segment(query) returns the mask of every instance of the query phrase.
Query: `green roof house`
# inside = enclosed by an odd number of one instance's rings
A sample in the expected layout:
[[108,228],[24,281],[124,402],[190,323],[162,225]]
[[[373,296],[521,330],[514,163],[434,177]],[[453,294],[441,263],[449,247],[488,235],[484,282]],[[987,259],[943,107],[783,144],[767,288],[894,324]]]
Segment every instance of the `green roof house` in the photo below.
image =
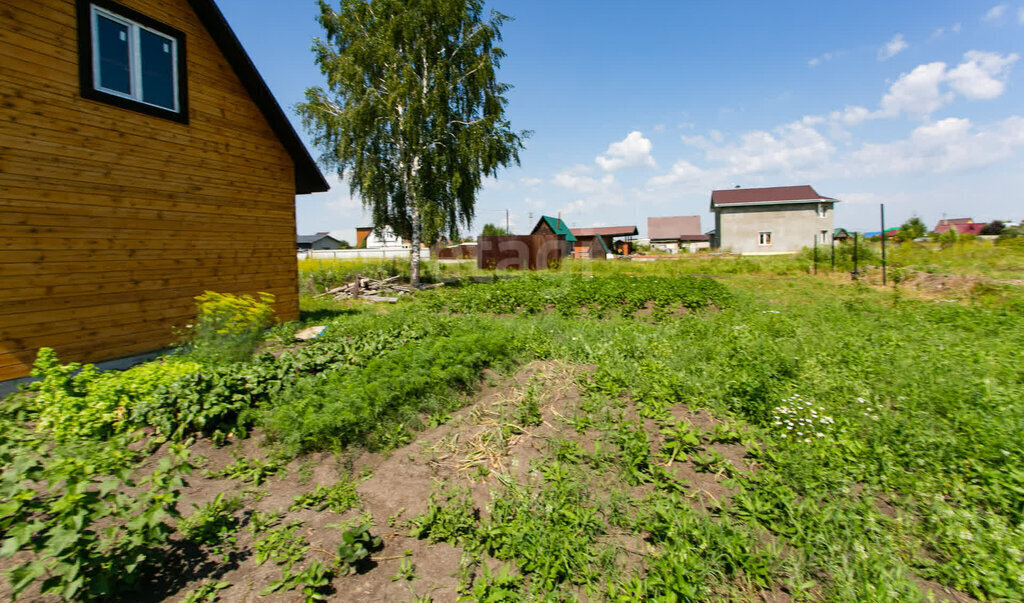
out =
[[562,219],[548,216],[542,216],[530,234],[533,235],[555,235],[569,242],[575,242],[577,239]]

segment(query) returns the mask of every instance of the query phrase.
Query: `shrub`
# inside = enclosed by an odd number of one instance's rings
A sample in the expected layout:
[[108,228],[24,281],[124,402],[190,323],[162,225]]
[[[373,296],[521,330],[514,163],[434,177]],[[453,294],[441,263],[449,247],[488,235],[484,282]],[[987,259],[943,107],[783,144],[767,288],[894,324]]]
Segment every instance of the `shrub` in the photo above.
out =
[[186,375],[194,373],[201,366],[196,363],[172,359],[140,365],[124,371],[99,371],[91,364],[83,366],[77,363],[61,365],[53,349],[41,348],[31,374],[42,379],[29,385],[29,390],[36,393],[31,403],[38,412],[37,430],[50,432],[56,439],[87,438],[98,439],[133,429],[140,425],[131,419],[136,407],[151,402],[159,389]]
[[219,363],[237,362],[249,358],[262,338],[262,332],[273,323],[273,309],[274,295],[260,292],[257,299],[249,295],[235,295],[207,291],[195,298],[198,310],[196,321],[190,328],[191,352],[194,357],[208,362]]

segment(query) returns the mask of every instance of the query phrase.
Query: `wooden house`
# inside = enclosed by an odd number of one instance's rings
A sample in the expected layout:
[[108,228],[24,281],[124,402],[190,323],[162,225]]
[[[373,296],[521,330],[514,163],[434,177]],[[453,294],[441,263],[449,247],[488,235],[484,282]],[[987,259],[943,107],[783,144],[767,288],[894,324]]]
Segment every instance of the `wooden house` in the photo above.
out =
[[[570,230],[577,240],[574,244],[574,257],[578,259],[602,259],[619,254],[618,248],[624,248],[628,250],[628,244],[638,233],[636,226],[614,226],[610,227],[571,228]],[[617,238],[626,240],[616,241]]]
[[537,236],[553,236],[557,237],[560,243],[560,257],[573,257],[574,253],[574,244],[578,241],[569,228],[562,219],[548,216],[542,216],[529,234]]
[[276,311],[283,320],[297,318],[298,300],[295,243],[295,195],[327,190],[327,183],[213,0],[35,0],[5,3],[0,13],[0,268],[0,381],[27,375],[40,346],[53,347],[64,361],[101,361],[161,349],[173,341],[172,327],[187,323],[194,314],[194,296],[206,290],[237,293],[269,292],[276,296]]

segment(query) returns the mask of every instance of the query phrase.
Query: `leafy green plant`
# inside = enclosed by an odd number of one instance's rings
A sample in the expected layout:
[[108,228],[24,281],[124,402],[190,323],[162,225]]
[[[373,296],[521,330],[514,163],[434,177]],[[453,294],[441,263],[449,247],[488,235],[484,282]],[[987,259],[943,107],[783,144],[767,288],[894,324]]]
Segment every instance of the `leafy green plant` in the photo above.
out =
[[447,541],[456,543],[474,531],[478,514],[474,507],[468,489],[462,488],[454,488],[450,490],[432,493],[427,510],[422,514],[410,520],[410,536],[416,538],[426,538],[433,542]]
[[372,476],[372,474],[365,474],[361,480],[355,480],[346,476],[331,486],[317,485],[313,492],[296,496],[290,509],[314,508],[320,511],[328,509],[336,513],[341,513],[360,504],[361,500],[356,489],[360,482]]
[[234,514],[242,508],[242,500],[240,495],[225,497],[223,493],[218,493],[214,500],[203,505],[193,505],[196,510],[178,524],[178,529],[184,537],[206,547],[214,554],[222,556],[225,560],[229,559],[236,550],[237,533],[240,523]]
[[337,545],[337,554],[336,563],[341,574],[345,575],[355,572],[360,563],[368,559],[372,551],[378,550],[383,546],[380,537],[373,536],[370,532],[368,523],[360,523],[347,529],[342,532],[341,542]]
[[323,591],[329,586],[334,575],[334,570],[329,566],[313,560],[308,567],[301,571],[294,571],[288,568],[282,569],[282,575],[280,579],[271,582],[260,594],[264,596],[278,592],[286,592],[299,589],[304,601],[308,603],[324,600],[327,598]]
[[207,471],[203,473],[208,477],[236,479],[246,483],[251,483],[257,487],[265,483],[268,478],[277,474],[283,469],[279,463],[272,461],[263,461],[259,459],[243,457],[238,457],[235,462],[218,471]]
[[86,441],[68,445],[54,443],[7,422],[0,433],[0,527],[0,559],[20,554],[8,576],[14,597],[39,580],[42,595],[56,595],[67,600],[114,596],[134,588],[144,567],[158,558],[172,531],[166,520],[177,517],[175,507],[184,483],[182,476],[191,471],[187,449],[174,445],[152,473],[140,480],[130,477],[136,468],[136,455],[126,451],[127,442],[123,437],[95,443]]
[[254,542],[255,559],[258,566],[269,560],[282,566],[287,570],[291,569],[293,565],[301,561],[308,551],[309,547],[304,538],[296,534],[297,529],[301,526],[301,522],[290,522],[286,525],[273,528],[267,528],[262,531],[263,535]]
[[90,364],[84,366],[74,362],[63,366],[51,348],[41,348],[31,374],[41,379],[29,385],[29,391],[35,393],[30,402],[38,412],[36,428],[62,440],[87,438],[97,439],[132,430],[143,425],[132,417],[135,407],[150,402],[158,390],[181,377],[196,372],[200,367],[197,363],[171,359],[140,365],[124,371],[100,371]]
[[416,579],[416,570],[415,565],[409,556],[409,552],[407,551],[406,556],[401,560],[397,574],[390,579],[393,581],[412,581]]
[[540,409],[536,384],[531,383],[519,404],[516,410],[515,417],[515,421],[518,426],[526,427],[540,425],[542,421],[542,415]]
[[673,423],[670,427],[661,428],[660,433],[665,439],[660,451],[660,456],[670,465],[677,459],[685,459],[688,454],[702,449],[701,432],[700,428],[694,428],[689,422]]
[[181,603],[214,603],[219,600],[219,591],[223,590],[231,586],[230,582],[222,581],[217,582],[211,581],[206,581],[198,587],[190,591],[182,598]]

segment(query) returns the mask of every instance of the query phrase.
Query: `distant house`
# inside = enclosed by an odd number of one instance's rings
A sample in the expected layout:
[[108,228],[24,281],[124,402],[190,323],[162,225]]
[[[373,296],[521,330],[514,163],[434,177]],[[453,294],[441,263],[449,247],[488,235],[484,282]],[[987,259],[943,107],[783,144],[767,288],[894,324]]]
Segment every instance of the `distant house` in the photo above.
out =
[[970,218],[955,218],[953,219],[943,219],[938,222],[934,230],[935,233],[940,234],[944,233],[952,228],[956,230],[959,235],[978,235],[985,226],[984,222],[976,223]]
[[408,242],[399,237],[388,227],[383,227],[379,233],[375,232],[375,227],[356,227],[356,234],[356,248],[377,249],[409,249],[411,246]]
[[571,257],[573,253],[574,244],[577,240],[575,236],[562,219],[548,216],[541,216],[530,235],[553,235],[558,237],[563,242],[562,257]]
[[284,321],[299,316],[295,242],[295,196],[328,190],[327,182],[213,0],[67,0],[6,2],[0,14],[0,64],[3,104],[0,181],[3,200],[3,258],[0,283],[0,381],[28,375],[40,347],[53,348],[64,362],[100,362],[160,350],[178,339],[174,330],[194,320],[195,297],[207,290],[238,294],[273,293],[276,313]]
[[835,228],[833,231],[833,239],[837,241],[845,241],[851,239],[852,237],[849,232],[842,228]]
[[326,233],[318,233],[314,235],[297,235],[297,248],[300,250],[340,249],[340,241]]
[[790,253],[809,246],[830,244],[834,228],[833,205],[839,200],[821,195],[808,185],[796,186],[715,190],[711,196],[710,209],[715,215],[716,247],[730,249],[735,252],[750,254]]
[[652,247],[674,253],[684,250],[691,252],[710,247],[711,236],[702,233],[700,217],[696,215],[692,216],[654,217],[648,218],[648,236]]
[[[629,240],[638,234],[636,226],[615,226],[611,227],[575,228],[569,230],[577,239],[573,249],[575,258],[589,258],[593,259],[602,258],[619,253],[629,253]],[[626,238],[626,241],[615,242],[615,238]],[[626,251],[618,251],[624,248]]]

